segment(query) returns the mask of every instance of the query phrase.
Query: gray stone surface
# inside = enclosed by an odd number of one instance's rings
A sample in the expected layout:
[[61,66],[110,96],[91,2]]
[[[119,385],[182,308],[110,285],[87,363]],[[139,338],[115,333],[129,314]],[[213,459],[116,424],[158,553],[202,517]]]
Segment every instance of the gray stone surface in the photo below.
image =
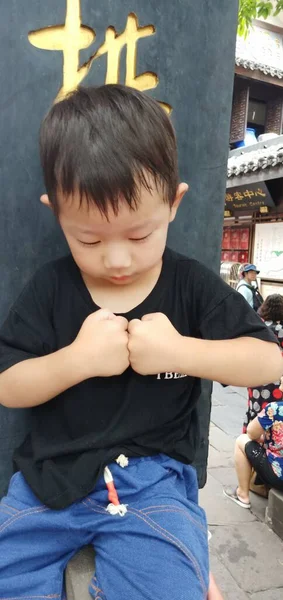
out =
[[224,525],[240,523],[248,523],[255,520],[257,518],[248,510],[242,509],[226,497],[223,495],[223,486],[209,473],[207,484],[204,489],[200,491],[199,498],[200,505],[205,509],[209,526],[212,525]]
[[240,406],[232,406],[232,399],[231,404],[227,405],[217,406],[212,407],[211,417],[214,422],[217,423],[219,428],[226,431],[232,438],[235,438],[242,433],[242,426],[245,410]]
[[227,568],[223,564],[217,556],[211,553],[210,562],[210,566],[216,581],[219,586],[221,583],[221,591],[223,595],[225,600],[248,600],[249,596],[242,590],[236,582]]
[[210,435],[209,442],[212,447],[216,449],[220,452],[224,451],[222,452],[233,454],[234,450],[235,442],[233,438],[217,427],[210,427]]
[[212,405],[211,420],[223,431],[232,438],[236,438],[242,431],[242,425],[247,403],[247,392],[246,388],[238,388],[229,386],[225,388],[218,383],[214,383],[212,398]]
[[[234,466],[230,466],[232,467],[225,467],[213,468],[213,470],[210,470],[210,474],[218,481],[223,485],[228,486],[232,486],[236,484],[236,476]],[[231,458],[231,462],[232,464],[232,460]]]
[[233,386],[229,386],[226,388],[227,392],[225,393],[230,394],[228,393],[235,394],[238,398],[238,402],[242,401],[239,399],[243,398],[245,402],[244,403],[244,407],[246,406],[247,398],[248,400],[248,395],[247,388]]
[[[210,474],[218,481],[224,486],[235,486],[237,481],[234,467],[220,467],[210,469]],[[251,492],[251,511],[260,521],[265,522],[265,518],[267,505],[267,499],[259,496]],[[231,458],[231,463],[233,462]]]
[[88,590],[89,586],[94,570],[94,552],[92,547],[85,547],[77,554],[73,558],[69,563],[66,570],[66,584],[67,600],[90,600],[91,596]]
[[282,600],[283,596],[283,589],[282,587],[279,589],[269,589],[268,591],[264,591],[253,594],[249,596],[250,600]]
[[229,571],[237,583],[244,591],[253,593],[259,591],[268,590],[271,584],[273,588],[279,587],[283,587],[283,542],[263,523],[255,521],[248,523],[241,523],[215,528],[210,544],[213,550]]
[[227,453],[221,452],[218,450],[212,447],[210,447],[209,451],[208,464],[208,468],[227,467],[232,467],[233,465],[233,460],[232,453]]

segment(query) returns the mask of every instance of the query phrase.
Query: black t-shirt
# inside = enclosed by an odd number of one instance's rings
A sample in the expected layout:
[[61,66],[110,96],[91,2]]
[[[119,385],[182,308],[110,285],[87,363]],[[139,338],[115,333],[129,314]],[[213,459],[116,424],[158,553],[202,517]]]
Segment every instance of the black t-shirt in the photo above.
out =
[[[128,456],[142,456],[163,453],[185,463],[192,463],[199,438],[196,405],[200,390],[199,379],[176,373],[170,373],[142,376],[136,373],[129,367],[121,376],[91,378],[70,388],[46,403],[32,408],[32,431],[14,455],[16,468],[21,470],[32,489],[41,501],[53,509],[63,508],[88,494],[93,488],[104,467],[122,453]],[[201,264],[166,249],[160,276],[153,290],[141,304],[125,315],[128,320],[139,318],[148,313],[163,312],[182,335],[217,340],[248,336],[275,342],[273,335],[249,306],[243,297],[227,285],[216,275]],[[67,256],[42,267],[27,285],[13,307],[0,331],[0,372],[23,360],[48,354],[68,345],[74,340],[87,316],[98,309],[90,296],[72,256]]]

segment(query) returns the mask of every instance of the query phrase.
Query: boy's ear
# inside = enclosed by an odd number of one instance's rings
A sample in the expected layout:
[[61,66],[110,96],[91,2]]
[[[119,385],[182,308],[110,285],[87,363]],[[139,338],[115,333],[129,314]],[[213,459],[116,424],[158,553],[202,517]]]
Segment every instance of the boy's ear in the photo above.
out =
[[52,207],[47,194],[44,194],[40,196],[40,200],[43,205],[48,206],[52,211]]
[[185,193],[189,190],[189,188],[188,184],[183,182],[179,184],[177,188],[174,202],[171,208],[170,217],[170,222],[174,221],[179,206]]

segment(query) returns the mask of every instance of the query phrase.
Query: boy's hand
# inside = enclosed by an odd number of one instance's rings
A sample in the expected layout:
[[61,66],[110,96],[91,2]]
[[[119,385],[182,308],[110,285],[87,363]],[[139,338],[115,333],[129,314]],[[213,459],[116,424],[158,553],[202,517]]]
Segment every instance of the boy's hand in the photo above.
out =
[[126,319],[120,316],[116,316],[110,311],[105,309],[101,309],[86,318],[72,346],[76,354],[79,367],[84,373],[86,378],[95,377],[105,377],[122,374],[129,367],[128,334],[127,330],[128,324]]
[[130,364],[135,371],[143,375],[155,374],[178,370],[176,363],[176,357],[182,337],[173,326],[167,317],[161,313],[156,313],[143,316],[142,320],[134,319],[128,324],[129,338],[128,347]]

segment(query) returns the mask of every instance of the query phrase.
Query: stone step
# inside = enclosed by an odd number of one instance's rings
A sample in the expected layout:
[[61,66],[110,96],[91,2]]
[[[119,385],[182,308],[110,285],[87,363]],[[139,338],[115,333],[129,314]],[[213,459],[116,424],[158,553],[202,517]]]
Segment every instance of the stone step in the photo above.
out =
[[268,501],[268,505],[266,511],[266,522],[271,529],[283,540],[283,493],[278,491],[272,488],[269,493]]

